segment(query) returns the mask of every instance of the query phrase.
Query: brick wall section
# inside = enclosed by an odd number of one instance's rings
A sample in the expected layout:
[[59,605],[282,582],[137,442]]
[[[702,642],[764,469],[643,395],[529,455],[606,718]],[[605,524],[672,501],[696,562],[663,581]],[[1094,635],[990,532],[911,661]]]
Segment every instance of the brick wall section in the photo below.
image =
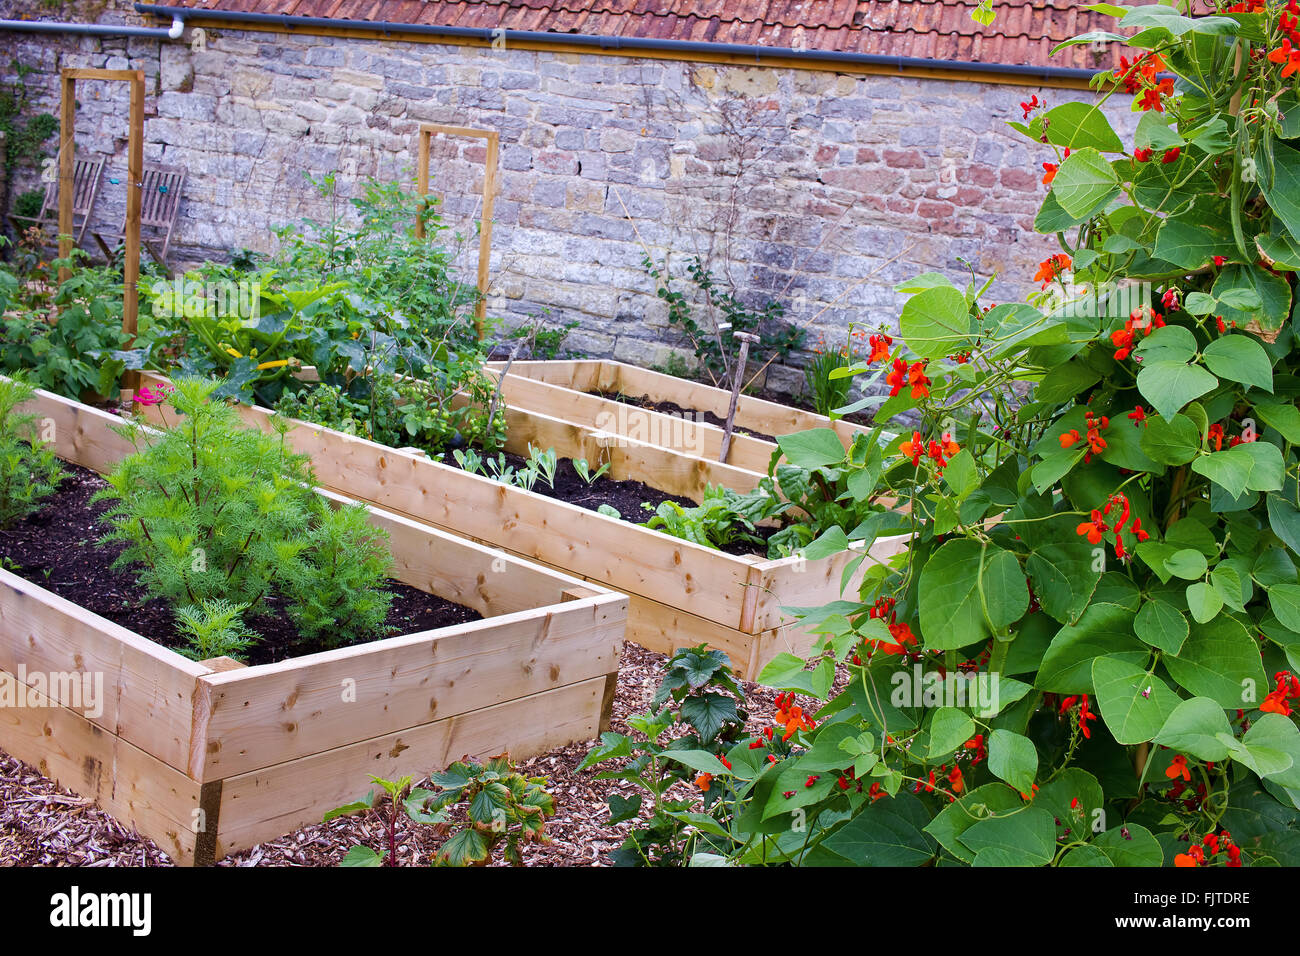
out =
[[[781,69],[739,68],[619,57],[213,30],[201,52],[184,42],[0,35],[0,57],[37,67],[28,79],[39,107],[57,114],[57,71],[62,65],[144,69],[149,79],[145,160],[183,165],[190,170],[172,259],[224,258],[232,248],[273,249],[272,226],[328,214],[328,204],[304,176],[334,172],[345,196],[360,176],[412,179],[419,122],[495,127],[501,134],[501,182],[494,235],[492,309],[512,321],[547,310],[552,320],[581,322],[567,344],[580,352],[646,364],[664,361],[677,343],[641,261],[646,247],[659,259],[670,249],[680,271],[691,254],[702,254],[752,298],[777,297],[818,337],[840,342],[849,322],[892,328],[902,304],[893,284],[920,271],[938,270],[961,282],[968,261],[981,276],[998,273],[991,297],[1000,302],[1029,292],[1028,278],[1055,244],[1031,232],[1046,151],[1025,143],[1005,126],[1031,92],[1053,104],[1086,94],[1075,91]],[[80,150],[110,154],[110,176],[125,178],[125,86],[81,84],[77,132]],[[451,225],[470,233],[482,176],[482,146],[436,142],[433,178]],[[120,228],[123,186],[106,185],[98,217]],[[142,22],[122,0],[111,0],[99,21]],[[773,367],[770,384],[779,389],[798,388],[800,372]],[[1111,117],[1122,135],[1134,122],[1122,105]],[[472,276],[475,245],[471,236],[459,258]]]

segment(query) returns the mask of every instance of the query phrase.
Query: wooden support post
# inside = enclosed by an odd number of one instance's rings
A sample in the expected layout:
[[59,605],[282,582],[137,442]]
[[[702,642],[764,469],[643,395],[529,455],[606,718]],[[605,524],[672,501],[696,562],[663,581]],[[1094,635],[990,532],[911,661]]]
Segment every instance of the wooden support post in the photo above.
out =
[[[417,189],[422,199],[429,194],[430,147],[432,134],[441,134],[485,139],[486,143],[485,172],[483,189],[477,279],[479,298],[475,308],[475,327],[478,338],[482,339],[486,310],[486,295],[488,287],[493,212],[496,192],[498,187],[499,135],[498,131],[436,124],[422,124],[419,132],[417,174]],[[420,239],[426,235],[421,219],[416,225],[416,234]]]
[[481,340],[483,336],[483,326],[486,315],[486,299],[488,284],[492,228],[495,193],[497,189],[497,173],[499,149],[499,134],[493,130],[487,137],[487,153],[485,161],[485,172],[477,281],[479,296],[476,306],[475,321],[477,337]]
[[417,174],[417,191],[421,198],[420,209],[420,215],[417,219],[415,231],[417,238],[424,239],[426,234],[423,218],[424,211],[427,207],[427,197],[429,189],[429,172],[431,131],[422,127],[419,132]]
[[758,336],[751,333],[735,332],[732,337],[740,342],[739,354],[734,372],[729,408],[726,418],[720,451],[719,462],[725,463],[729,452],[737,407],[746,367],[750,343],[758,340]]
[[[58,222],[59,240],[59,257],[66,260],[72,253],[75,154],[75,81],[67,69],[61,75],[61,98],[59,172],[60,177]],[[61,284],[71,277],[71,271],[65,266],[60,268],[58,276]]]
[[[133,71],[130,86],[127,205],[125,228],[124,296],[123,309],[123,332],[129,337],[124,347],[132,348],[137,330],[138,300],[138,281],[140,265],[143,163],[143,141],[145,78],[143,70]],[[123,375],[122,387],[132,389],[138,387],[140,374],[136,371],[128,370]]]

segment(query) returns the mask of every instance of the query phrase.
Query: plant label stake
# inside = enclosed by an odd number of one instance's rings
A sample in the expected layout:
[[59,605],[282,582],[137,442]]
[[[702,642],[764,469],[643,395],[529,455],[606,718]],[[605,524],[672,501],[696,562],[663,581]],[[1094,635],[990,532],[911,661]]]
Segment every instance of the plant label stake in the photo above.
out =
[[744,374],[746,369],[747,357],[750,343],[758,340],[758,336],[752,333],[740,332],[735,332],[732,337],[740,342],[739,353],[734,375],[728,413],[726,419],[720,452],[719,461],[725,463],[729,452],[736,411]]

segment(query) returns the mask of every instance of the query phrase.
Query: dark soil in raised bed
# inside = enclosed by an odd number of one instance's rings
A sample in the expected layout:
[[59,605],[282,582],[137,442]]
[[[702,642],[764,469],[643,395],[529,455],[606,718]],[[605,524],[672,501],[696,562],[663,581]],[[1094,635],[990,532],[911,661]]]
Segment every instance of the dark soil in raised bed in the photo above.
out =
[[[561,459],[558,464],[554,488],[550,487],[540,476],[531,490],[536,493],[598,512],[601,505],[608,505],[617,510],[621,518],[632,523],[641,524],[648,520],[660,503],[670,500],[686,508],[695,506],[695,502],[687,497],[672,495],[636,480],[612,481],[606,474],[589,485],[578,476],[570,459]],[[742,541],[721,550],[733,555],[751,555],[766,556],[766,546],[752,545]],[[523,457],[504,452],[507,465],[518,470],[527,462]],[[759,527],[756,535],[765,541],[779,529]],[[453,467],[459,467],[452,454],[447,454],[442,461]],[[647,503],[651,505],[649,510],[642,506]]]
[[[107,529],[98,519],[110,506],[108,501],[91,504],[89,498],[106,483],[89,469],[65,463],[67,476],[58,490],[38,512],[0,532],[0,558],[6,568],[62,597],[173,650],[185,644],[177,635],[171,607],[161,599],[151,599],[128,570],[114,570],[111,565],[123,546],[95,544]],[[387,586],[394,596],[387,622],[393,629],[390,635],[407,634],[481,619],[479,612],[390,579]],[[328,649],[320,642],[302,639],[280,603],[273,598],[266,601],[267,612],[249,617],[244,622],[263,639],[247,650],[248,664],[268,663]]]
[[[531,490],[536,493],[595,511],[602,505],[612,506],[624,519],[637,523],[645,521],[663,501],[673,501],[687,508],[696,504],[689,498],[672,495],[635,480],[613,481],[606,474],[589,485],[578,476],[570,459],[562,459],[558,462],[554,489],[540,476]],[[508,466],[520,471],[526,463],[526,458],[510,453],[503,453]],[[442,461],[453,467],[460,467],[452,454],[446,454]],[[642,507],[643,503],[651,504],[651,509],[647,510]],[[490,472],[480,470],[488,477],[493,477]],[[599,468],[599,464],[594,464],[593,469]]]

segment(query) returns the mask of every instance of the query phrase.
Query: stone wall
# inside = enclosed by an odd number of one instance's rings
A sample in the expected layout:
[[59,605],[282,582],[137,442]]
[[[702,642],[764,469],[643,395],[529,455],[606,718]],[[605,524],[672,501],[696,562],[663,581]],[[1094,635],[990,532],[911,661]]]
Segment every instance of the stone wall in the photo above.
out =
[[[962,281],[969,263],[981,276],[996,273],[993,301],[1020,296],[1053,244],[1032,234],[1031,222],[1043,194],[1041,162],[1049,156],[1005,127],[1032,92],[1052,105],[1087,93],[1054,89],[786,69],[742,68],[649,59],[209,29],[199,50],[189,29],[179,42],[0,34],[0,59],[36,67],[27,78],[38,106],[57,114],[57,71],[64,66],[143,68],[148,78],[145,160],[182,165],[190,171],[172,260],[226,258],[234,248],[271,250],[273,225],[329,215],[329,203],[304,176],[334,173],[345,198],[363,177],[412,180],[420,122],[491,127],[501,134],[501,173],[494,228],[492,310],[514,321],[546,311],[550,322],[579,321],[568,348],[643,364],[662,363],[679,343],[666,324],[666,311],[641,263],[646,252],[682,273],[690,256],[699,255],[755,302],[774,296],[810,331],[809,342],[841,342],[849,322],[891,328],[902,304],[893,284],[920,271],[936,270]],[[477,248],[471,237],[483,172],[482,145],[441,139],[435,143],[432,175],[449,223],[464,236],[458,258],[471,276]],[[125,181],[126,87],[88,82],[79,86],[78,146],[110,157],[110,176]],[[120,231],[124,186],[107,183],[97,218]],[[144,23],[124,0],[107,0],[97,20]],[[799,371],[774,368],[769,384],[784,390],[799,387]],[[1121,106],[1116,127],[1132,125]]]

